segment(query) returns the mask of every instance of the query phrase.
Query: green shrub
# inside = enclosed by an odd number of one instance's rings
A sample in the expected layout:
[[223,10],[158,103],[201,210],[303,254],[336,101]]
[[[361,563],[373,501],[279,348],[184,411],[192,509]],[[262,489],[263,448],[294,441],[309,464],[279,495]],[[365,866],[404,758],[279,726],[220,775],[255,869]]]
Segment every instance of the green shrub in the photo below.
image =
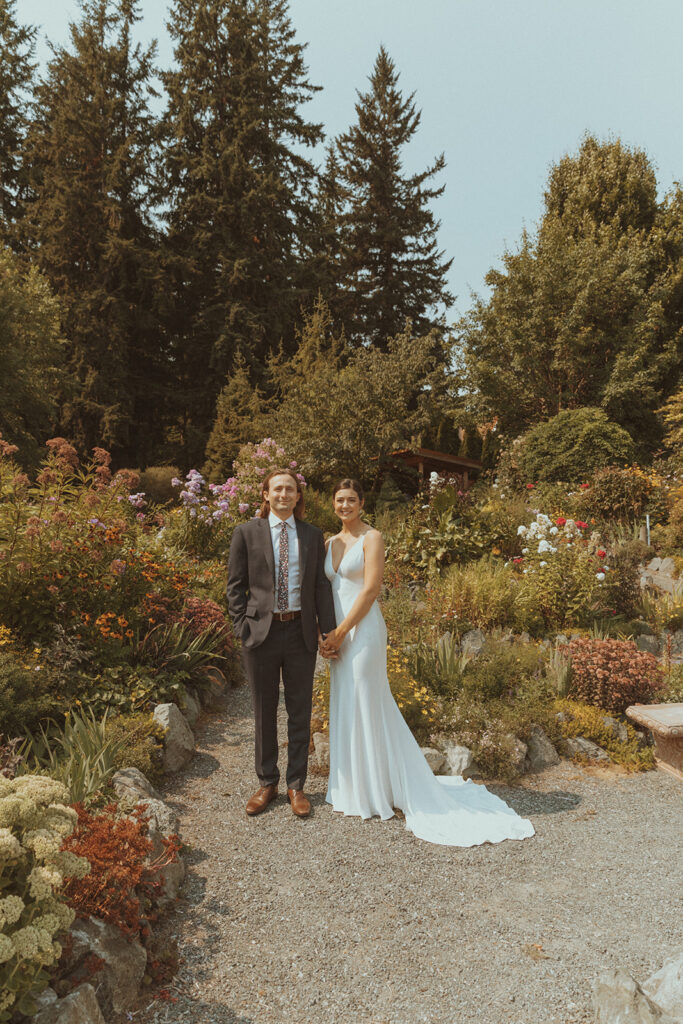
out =
[[552,419],[536,425],[524,435],[516,449],[515,455],[520,471],[529,483],[538,479],[579,483],[593,470],[607,466],[628,464],[634,460],[635,450],[631,437],[622,427],[610,421],[601,409],[592,407],[561,411]]
[[[153,783],[160,782],[163,777],[163,743],[164,729],[149,712],[138,712],[130,714],[117,715],[108,719],[106,725],[107,738],[112,737],[118,748],[113,759],[115,771],[125,767],[136,767]],[[126,741],[123,746],[118,746],[119,739]]]
[[145,495],[149,503],[155,505],[166,505],[174,502],[177,498],[177,491],[171,480],[180,476],[180,471],[177,466],[167,465],[165,466],[149,466],[140,475],[139,488]]
[[654,489],[653,479],[642,471],[632,468],[620,468],[613,465],[595,471],[587,482],[589,486],[584,488],[577,499],[577,515],[584,520],[594,518],[603,522],[631,522],[642,517],[649,497]]
[[304,496],[305,502],[305,520],[318,527],[326,536],[338,533],[340,529],[340,521],[333,511],[333,503],[331,494],[327,494],[313,489],[310,485],[305,488]]
[[441,608],[441,613],[453,619],[485,630],[498,626],[504,627],[513,625],[515,621],[515,607],[520,584],[512,569],[492,559],[486,558],[464,566],[451,566],[440,580],[434,580],[430,588],[430,604],[435,613]]
[[678,663],[670,665],[665,675],[664,689],[658,695],[658,701],[665,703],[683,703],[683,664]]
[[608,752],[612,761],[621,765],[631,771],[642,771],[654,768],[654,755],[652,749],[648,747],[643,748],[637,732],[630,724],[626,723],[627,741],[619,741],[604,719],[609,713],[605,709],[570,700],[558,701],[557,708],[562,717],[560,728],[562,736],[566,738],[581,736],[590,740]]
[[541,672],[542,658],[538,648],[532,644],[489,639],[478,656],[467,664],[462,675],[463,692],[473,698],[485,701],[496,700],[505,697],[512,699],[521,690],[529,684],[530,680]]
[[12,780],[0,778],[0,864],[2,876],[2,898],[0,902],[0,1021],[17,1020],[17,1014],[32,1015],[36,1009],[34,999],[49,983],[48,969],[60,958],[61,948],[55,937],[68,929],[74,918],[74,912],[59,898],[65,876],[83,878],[91,869],[86,859],[61,849],[62,841],[74,831],[77,820],[76,812],[67,806],[70,794],[60,782],[40,776],[23,776]]
[[11,647],[0,647],[0,722],[4,733],[9,736],[16,736],[35,729],[43,718],[55,710],[55,700],[50,691],[50,678],[34,657],[15,646]]

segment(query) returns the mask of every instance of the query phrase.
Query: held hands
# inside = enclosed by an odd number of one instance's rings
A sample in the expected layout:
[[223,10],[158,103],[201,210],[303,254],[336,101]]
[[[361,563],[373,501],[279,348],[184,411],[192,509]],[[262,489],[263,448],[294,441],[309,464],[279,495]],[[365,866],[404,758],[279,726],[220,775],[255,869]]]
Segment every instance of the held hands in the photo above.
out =
[[322,656],[330,660],[336,660],[339,656],[339,649],[345,638],[345,634],[341,631],[340,627],[338,627],[326,634],[322,634],[319,638],[319,650]]

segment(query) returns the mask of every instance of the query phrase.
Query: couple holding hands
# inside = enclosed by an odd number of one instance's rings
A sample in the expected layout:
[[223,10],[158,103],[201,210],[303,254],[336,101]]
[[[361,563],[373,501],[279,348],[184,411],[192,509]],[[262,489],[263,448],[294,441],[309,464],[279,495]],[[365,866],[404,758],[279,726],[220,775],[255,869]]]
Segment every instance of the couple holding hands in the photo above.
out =
[[294,815],[308,817],[311,807],[304,790],[307,773],[313,681],[317,650],[330,659],[330,772],[326,799],[336,811],[353,816],[391,818],[397,808],[404,812],[406,827],[421,839],[442,845],[465,846],[533,836],[534,827],[481,785],[452,776],[434,776],[392,696],[387,675],[387,631],[378,603],[384,568],[384,547],[381,534],[362,521],[363,492],[356,480],[342,479],[333,490],[334,510],[341,522],[341,531],[325,543],[322,532],[304,521],[304,496],[300,482],[290,470],[276,468],[263,479],[260,515],[235,529],[230,551],[227,590],[228,608],[242,645],[243,663],[251,689],[255,722],[255,766],[260,785],[245,807],[249,816],[262,813],[277,796],[279,784],[277,714],[282,677],[288,724],[287,794]]

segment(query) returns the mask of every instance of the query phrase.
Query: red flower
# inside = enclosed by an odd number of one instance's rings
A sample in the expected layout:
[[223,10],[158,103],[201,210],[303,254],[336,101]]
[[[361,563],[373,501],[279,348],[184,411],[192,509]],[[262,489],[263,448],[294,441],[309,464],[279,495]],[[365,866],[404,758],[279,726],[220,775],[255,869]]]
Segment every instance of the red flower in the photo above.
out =
[[603,559],[606,557],[606,551],[601,549],[597,550],[596,554],[598,558]]
[[575,524],[577,527],[582,529],[587,527],[587,523],[583,521],[575,520]]
[[528,483],[526,486],[526,488],[530,490],[535,488],[533,487],[536,486],[532,483]]
[[580,489],[588,489],[590,486],[590,484],[588,483],[583,483],[580,485]]
[[512,559],[513,563],[518,564],[516,563],[520,563],[523,561],[523,557],[519,556]]
[[555,524],[556,526],[561,527],[565,525],[567,520],[563,517],[559,517],[555,520]]

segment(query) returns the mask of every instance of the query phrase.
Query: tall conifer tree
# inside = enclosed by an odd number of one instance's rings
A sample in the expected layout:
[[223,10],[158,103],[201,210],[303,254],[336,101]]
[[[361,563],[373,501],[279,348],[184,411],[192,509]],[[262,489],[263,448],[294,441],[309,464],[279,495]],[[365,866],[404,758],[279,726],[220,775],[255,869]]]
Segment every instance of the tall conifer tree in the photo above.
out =
[[168,241],[174,284],[173,330],[175,337],[175,362],[182,385],[182,404],[177,413],[188,460],[200,459],[211,427],[217,394],[239,349],[259,380],[266,354],[283,340],[288,348],[294,345],[294,323],[300,307],[315,294],[315,284],[306,274],[315,240],[314,168],[304,155],[305,147],[317,144],[322,138],[321,126],[306,121],[299,109],[316,91],[307,78],[302,45],[296,42],[284,0],[173,0],[168,29],[175,43],[175,68],[164,76],[168,96],[165,183],[169,200]]
[[144,464],[152,457],[164,417],[163,353],[157,306],[162,295],[157,243],[149,209],[150,174],[155,162],[155,122],[149,110],[155,43],[145,49],[131,42],[131,31],[139,17],[137,0],[81,0],[81,23],[71,25],[71,49],[56,47],[36,94],[36,117],[29,134],[33,198],[26,220],[28,237],[39,265],[49,278],[62,303],[71,370],[77,381],[77,393],[62,406],[62,430],[85,449],[99,443],[112,447],[119,460]]
[[337,299],[345,329],[352,340],[386,347],[387,339],[403,330],[407,319],[412,320],[414,332],[420,336],[439,324],[434,307],[450,305],[453,300],[445,281],[451,263],[437,247],[438,224],[428,204],[443,193],[445,186],[434,187],[429,183],[446,165],[442,154],[424,171],[409,176],[402,172],[403,150],[417,132],[422,117],[414,103],[414,94],[404,98],[398,87],[399,73],[383,47],[375,62],[368,93],[358,93],[356,124],[337,140],[341,180],[346,187],[348,200],[339,222],[342,235],[342,287]]
[[16,17],[16,0],[0,0],[0,238],[3,243],[17,244],[15,224],[21,218],[27,187],[27,167],[22,153],[27,127],[27,106],[35,72],[34,56],[36,28],[18,25]]

